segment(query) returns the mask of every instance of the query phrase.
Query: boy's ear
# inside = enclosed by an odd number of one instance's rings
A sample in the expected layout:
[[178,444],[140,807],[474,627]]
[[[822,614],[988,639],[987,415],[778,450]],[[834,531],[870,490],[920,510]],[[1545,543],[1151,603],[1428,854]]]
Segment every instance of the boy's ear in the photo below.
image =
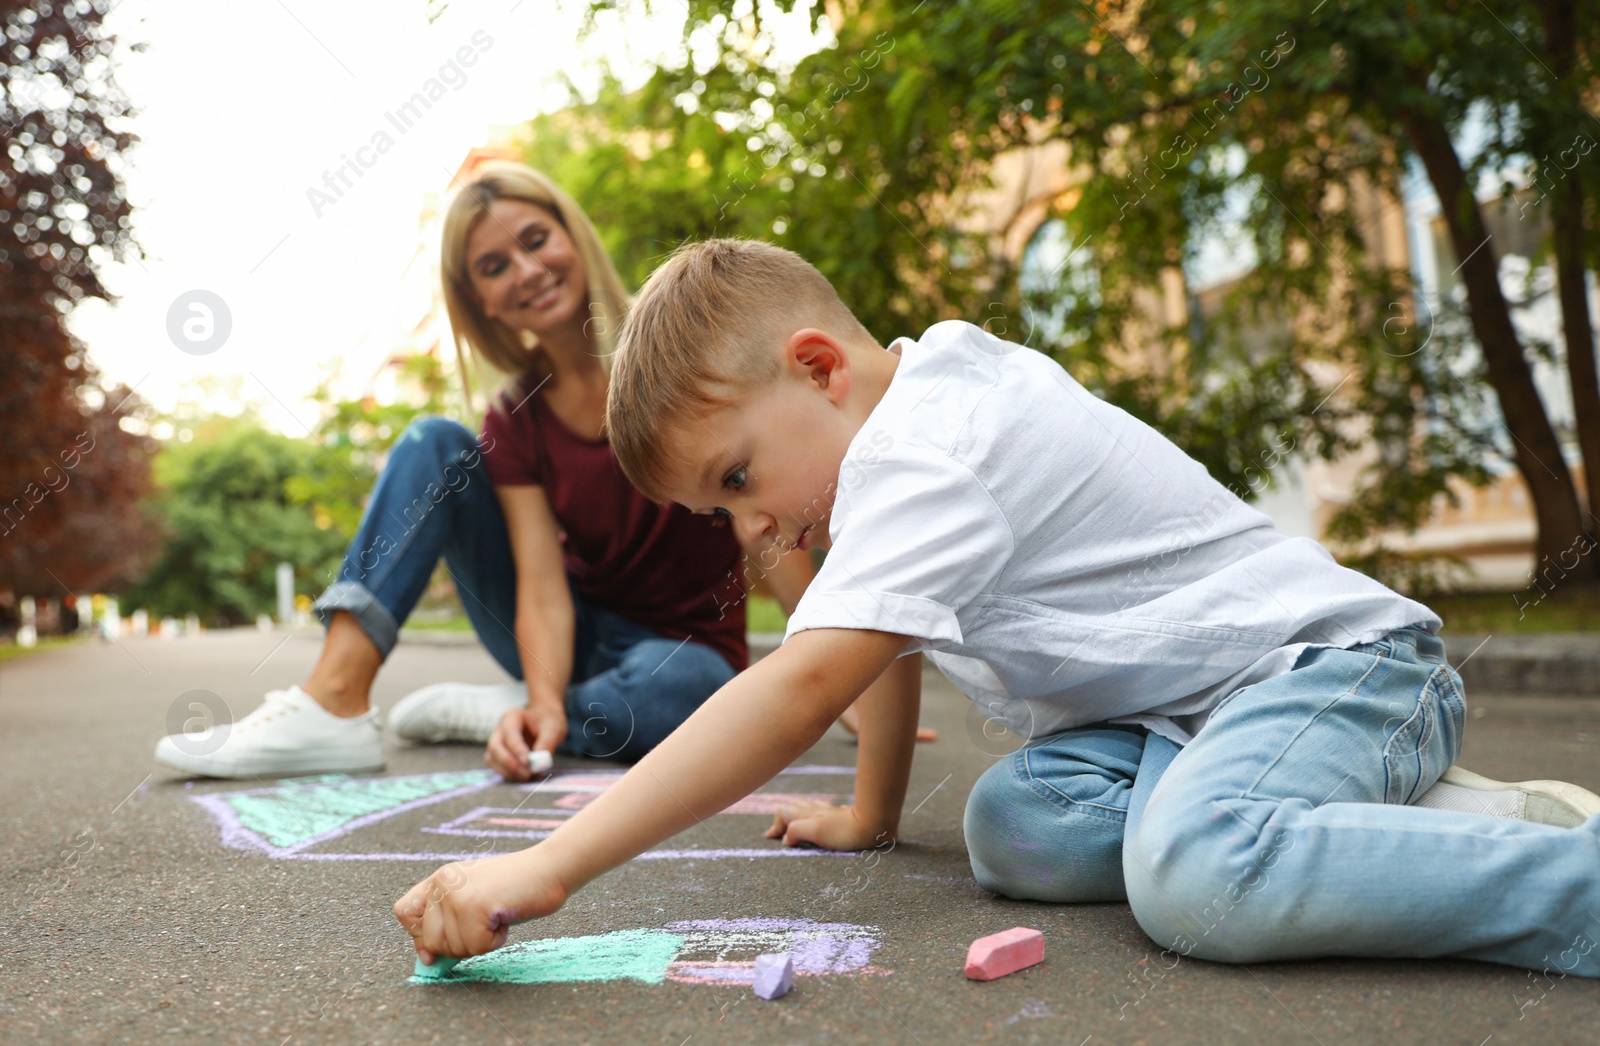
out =
[[847,394],[850,382],[849,358],[843,346],[827,332],[814,328],[805,328],[794,333],[788,340],[786,351],[790,364],[827,393],[830,399],[837,403]]

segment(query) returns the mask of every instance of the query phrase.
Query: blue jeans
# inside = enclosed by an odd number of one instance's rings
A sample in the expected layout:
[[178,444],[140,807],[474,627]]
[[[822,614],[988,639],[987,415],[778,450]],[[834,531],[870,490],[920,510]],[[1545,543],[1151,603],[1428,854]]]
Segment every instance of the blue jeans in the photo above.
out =
[[[515,679],[523,679],[521,652],[514,631],[516,570],[504,519],[475,437],[466,427],[443,418],[425,417],[411,424],[394,446],[335,580],[313,605],[325,625],[336,610],[349,611],[385,659],[397,643],[399,627],[418,602],[440,557],[444,559],[475,631],[494,660]],[[585,599],[572,590],[576,618],[573,669],[565,698],[570,732],[557,751],[633,762],[647,753],[735,674],[724,656],[701,643],[667,638]]]
[[1432,785],[1459,753],[1465,710],[1459,677],[1444,661],[1441,640],[1421,629],[1401,629],[1363,647],[1308,650],[1292,671],[1229,696],[1185,749],[1134,728],[1095,726],[1034,741],[985,772],[969,800],[965,828],[979,883],[1013,897],[1058,901],[1117,899],[1124,891],[1137,922],[1157,943],[1179,956],[1246,962],[1330,956],[1459,957],[1600,977],[1600,815],[1573,829],[1406,805]]

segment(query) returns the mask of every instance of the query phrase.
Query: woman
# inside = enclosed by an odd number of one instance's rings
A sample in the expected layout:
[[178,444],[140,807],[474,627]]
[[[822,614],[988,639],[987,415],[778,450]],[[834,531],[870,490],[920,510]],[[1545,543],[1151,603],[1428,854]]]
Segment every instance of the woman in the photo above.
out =
[[505,379],[490,405],[480,437],[444,418],[420,418],[397,441],[336,580],[314,604],[328,631],[320,658],[303,685],[269,693],[260,709],[204,739],[173,734],[157,744],[157,760],[190,773],[222,777],[378,770],[384,763],[379,717],[369,702],[372,682],[442,555],[479,639],[517,683],[489,687],[442,683],[405,697],[390,716],[398,735],[417,741],[487,741],[486,762],[508,780],[528,780],[530,750],[634,761],[647,752],[747,663],[741,573],[759,574],[790,611],[813,573],[805,556],[785,556],[769,570],[745,569],[733,533],[712,518],[653,504],[635,491],[616,467],[602,430],[609,356],[628,302],[620,280],[583,210],[543,175],[517,163],[488,164],[452,201],[444,219],[441,265],[444,297],[459,352],[464,341],[480,373]]

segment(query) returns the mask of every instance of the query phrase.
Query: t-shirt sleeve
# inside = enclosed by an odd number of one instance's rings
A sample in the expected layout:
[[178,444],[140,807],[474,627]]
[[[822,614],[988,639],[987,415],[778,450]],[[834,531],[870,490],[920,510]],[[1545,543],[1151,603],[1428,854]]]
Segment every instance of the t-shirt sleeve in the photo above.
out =
[[961,642],[962,636],[956,613],[994,583],[1016,547],[1008,521],[983,484],[966,466],[940,453],[897,449],[868,469],[844,469],[834,511],[835,541],[823,565],[789,620],[786,637],[814,627],[869,629],[905,635],[930,643]]
[[524,413],[520,418],[491,406],[483,421],[483,460],[492,484],[498,486],[543,485],[545,481],[536,452],[536,434],[530,413]]

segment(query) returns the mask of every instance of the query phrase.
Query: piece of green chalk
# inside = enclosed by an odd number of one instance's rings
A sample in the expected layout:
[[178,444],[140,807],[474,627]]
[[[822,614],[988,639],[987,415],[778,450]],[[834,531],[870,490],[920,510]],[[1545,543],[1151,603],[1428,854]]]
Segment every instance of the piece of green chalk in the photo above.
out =
[[414,975],[420,978],[429,979],[441,979],[447,976],[461,960],[436,955],[435,962],[431,965],[424,964],[420,957],[416,960]]

